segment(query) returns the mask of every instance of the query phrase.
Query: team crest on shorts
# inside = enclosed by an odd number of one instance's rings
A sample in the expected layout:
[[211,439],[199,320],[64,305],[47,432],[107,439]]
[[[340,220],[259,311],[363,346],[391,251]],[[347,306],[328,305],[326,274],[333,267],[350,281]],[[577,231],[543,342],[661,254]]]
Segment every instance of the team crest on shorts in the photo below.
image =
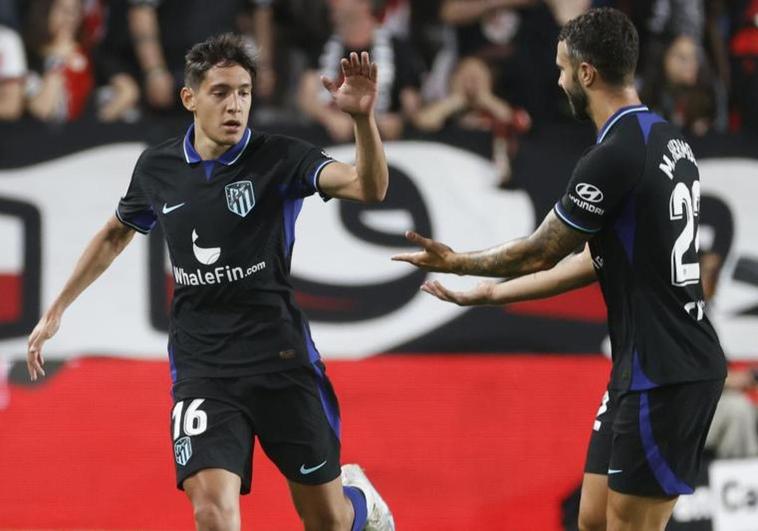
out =
[[255,205],[254,187],[251,181],[239,181],[225,186],[225,190],[228,208],[234,213],[244,218],[252,210]]
[[174,445],[175,459],[177,463],[182,466],[185,466],[191,457],[192,455],[192,449],[190,437],[184,436],[176,441]]

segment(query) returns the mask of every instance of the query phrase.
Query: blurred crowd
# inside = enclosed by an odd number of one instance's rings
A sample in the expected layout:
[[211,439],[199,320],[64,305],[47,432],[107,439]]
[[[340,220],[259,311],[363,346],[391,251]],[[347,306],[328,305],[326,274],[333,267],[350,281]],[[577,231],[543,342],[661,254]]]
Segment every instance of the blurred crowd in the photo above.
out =
[[691,133],[758,131],[758,106],[750,104],[758,93],[758,0],[0,0],[0,120],[11,121],[26,116],[55,124],[91,117],[104,122],[135,122],[156,115],[182,112],[177,89],[182,86],[184,54],[191,45],[213,34],[232,30],[248,36],[258,52],[259,70],[255,88],[254,119],[320,123],[334,142],[351,140],[351,122],[332,107],[318,76],[339,77],[339,59],[351,51],[369,51],[379,67],[380,79],[377,119],[384,139],[399,139],[410,129],[434,132],[448,125],[491,132],[494,160],[505,183],[519,136],[534,127],[568,118],[570,112],[556,82],[555,43],[561,25],[590,7],[613,6],[629,14],[641,33],[641,50],[638,82],[643,101]]

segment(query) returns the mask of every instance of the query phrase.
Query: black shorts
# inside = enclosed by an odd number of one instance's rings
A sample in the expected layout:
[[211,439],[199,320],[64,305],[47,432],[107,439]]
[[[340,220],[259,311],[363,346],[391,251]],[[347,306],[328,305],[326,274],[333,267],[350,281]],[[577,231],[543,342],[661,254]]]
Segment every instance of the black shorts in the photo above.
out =
[[239,475],[241,479],[241,494],[248,494],[251,488],[253,443],[256,436],[266,454],[287,479],[301,484],[316,485],[332,481],[340,475],[339,407],[333,389],[325,374],[323,365],[319,362],[311,366],[281,372],[232,378],[191,378],[177,382],[173,387],[174,404],[170,423],[178,488],[182,489],[183,481],[202,469],[221,468]]
[[643,391],[606,391],[595,421],[588,450],[585,472],[607,475],[609,488],[620,493],[642,496],[663,497],[691,494],[700,465],[704,444],[723,386],[723,380],[676,384]]

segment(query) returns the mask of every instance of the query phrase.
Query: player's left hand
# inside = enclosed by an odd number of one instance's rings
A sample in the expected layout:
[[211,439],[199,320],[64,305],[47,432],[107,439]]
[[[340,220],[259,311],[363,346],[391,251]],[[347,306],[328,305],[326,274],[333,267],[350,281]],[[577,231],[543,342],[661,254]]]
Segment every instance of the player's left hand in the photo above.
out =
[[329,92],[337,106],[340,110],[353,116],[369,115],[372,111],[377,94],[377,73],[378,69],[376,63],[371,62],[367,52],[362,52],[360,57],[353,51],[348,58],[341,59],[341,68],[344,81],[338,87],[336,82],[324,76],[320,76],[322,83]]
[[450,302],[461,306],[484,305],[493,303],[493,293],[494,287],[499,283],[490,281],[482,281],[474,288],[468,291],[453,291],[443,285],[438,281],[427,281],[421,286],[421,290],[434,296],[443,301]]
[[419,252],[399,254],[392,257],[392,261],[400,261],[407,262],[417,267],[427,271],[442,272],[453,272],[455,252],[449,246],[428,238],[422,236],[413,231],[406,232],[407,239],[425,249]]

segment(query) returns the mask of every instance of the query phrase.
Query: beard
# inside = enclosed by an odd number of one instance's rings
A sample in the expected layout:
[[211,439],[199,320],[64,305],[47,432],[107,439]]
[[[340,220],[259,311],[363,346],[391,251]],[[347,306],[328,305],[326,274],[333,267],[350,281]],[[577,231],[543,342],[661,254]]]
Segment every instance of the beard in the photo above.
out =
[[573,116],[578,120],[582,121],[590,119],[588,108],[589,104],[587,95],[578,83],[578,79],[574,79],[574,88],[565,91],[571,110]]

